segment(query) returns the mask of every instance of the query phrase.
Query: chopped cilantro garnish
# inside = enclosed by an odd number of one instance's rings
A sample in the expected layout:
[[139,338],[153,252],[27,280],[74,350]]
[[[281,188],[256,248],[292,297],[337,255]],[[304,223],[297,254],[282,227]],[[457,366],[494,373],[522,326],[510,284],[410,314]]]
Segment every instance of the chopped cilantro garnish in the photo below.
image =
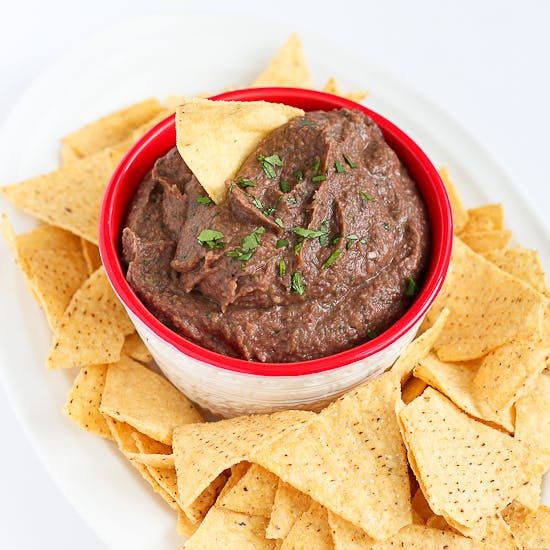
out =
[[301,276],[300,272],[296,271],[292,273],[291,280],[291,291],[296,294],[301,295],[305,294],[304,293],[305,289]]
[[324,234],[322,230],[314,230],[297,226],[293,228],[293,232],[301,237],[306,238],[308,238],[312,239],[317,238]]
[[203,246],[207,246],[210,248],[222,248],[226,244],[221,240],[224,238],[224,234],[216,230],[210,229],[203,229],[197,237],[198,242]]
[[278,239],[276,243],[276,248],[278,249],[289,246],[289,244],[288,240],[284,239]]
[[300,241],[294,246],[294,250],[295,254],[299,254],[300,253],[302,249],[303,243],[304,242]]
[[252,198],[252,203],[254,206],[260,210],[263,210],[263,206],[259,198],[250,195]]
[[341,162],[337,161],[335,161],[334,164],[335,169],[337,173],[341,173],[345,172],[345,168],[343,164]]
[[321,246],[325,246],[328,242],[328,236],[329,220],[326,220],[322,222],[320,229],[322,231],[322,235],[320,235],[319,240]]
[[390,226],[388,222],[385,222],[383,225],[384,228],[387,232],[390,228]]
[[319,160],[321,159],[316,159],[312,165],[312,170],[316,172],[319,170],[321,161]]
[[276,177],[275,166],[280,167],[284,165],[281,159],[278,154],[274,154],[269,156],[265,156],[259,155],[258,160],[261,164],[265,174],[268,178],[273,179]]
[[336,235],[332,238],[331,243],[334,247],[335,246],[338,244],[341,238],[341,236],[340,235]]
[[294,197],[288,197],[287,200],[287,202],[293,204],[297,204],[297,199]]
[[323,262],[322,268],[325,269],[329,268],[340,255],[342,253],[342,249],[335,249],[330,255],[324,263]]
[[356,164],[345,154],[342,155],[345,161],[348,165],[349,167],[353,169],[356,168]]
[[365,238],[361,238],[359,241],[359,243],[364,245],[368,243],[367,242]]
[[314,122],[308,119],[303,118],[300,124],[302,127],[307,126],[314,126]]
[[196,197],[196,201],[198,204],[205,205],[209,205],[213,203],[212,199],[208,196],[200,195]]
[[416,293],[417,289],[417,285],[413,277],[409,277],[408,280],[408,285],[406,290],[405,293],[406,296],[412,296]]
[[263,214],[266,216],[269,216],[275,212],[277,210],[273,207],[268,207],[263,210]]
[[280,217],[276,217],[275,219],[275,223],[282,229],[284,230],[285,228],[284,223]]
[[347,241],[346,244],[346,248],[348,251],[359,238],[358,236],[354,234],[351,234],[346,237]]
[[376,201],[376,197],[367,193],[363,191],[359,191],[359,194],[363,200],[370,201]]
[[286,264],[283,258],[280,258],[279,263],[279,273],[280,277],[283,277],[286,273]]
[[287,193],[290,191],[291,187],[289,182],[285,180],[281,180],[279,183],[279,187],[282,193]]
[[243,262],[243,269],[244,267],[244,262],[250,260],[254,255],[258,246],[261,244],[261,236],[265,231],[264,227],[260,226],[253,230],[250,234],[245,236],[242,241],[242,246],[227,252],[227,256],[237,260]]
[[304,180],[304,176],[303,171],[304,170],[298,169],[294,171],[293,176],[298,180],[296,181],[301,182]]
[[316,183],[319,182],[324,181],[327,179],[327,175],[317,175],[312,178],[312,181]]
[[252,180],[244,178],[242,178],[237,182],[240,187],[244,189],[244,188],[251,187],[256,187],[256,185]]

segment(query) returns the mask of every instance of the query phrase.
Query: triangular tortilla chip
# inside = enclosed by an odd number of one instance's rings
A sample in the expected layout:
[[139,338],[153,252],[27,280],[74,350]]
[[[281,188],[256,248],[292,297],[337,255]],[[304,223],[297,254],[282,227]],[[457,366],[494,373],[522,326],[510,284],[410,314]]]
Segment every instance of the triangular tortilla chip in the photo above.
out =
[[454,222],[454,232],[459,233],[465,226],[468,220],[468,212],[465,208],[459,194],[453,181],[451,178],[447,168],[444,166],[439,169],[439,174],[445,185],[451,204]]
[[271,448],[276,440],[284,436],[288,439],[296,431],[300,431],[316,418],[316,414],[306,411],[285,411],[268,415],[259,415],[247,416],[213,422],[189,425],[180,425],[174,430],[173,441],[174,456],[181,502],[185,506],[190,506],[221,472],[243,461],[252,461],[256,454],[264,448]]
[[103,268],[99,268],[73,296],[59,324],[46,362],[47,368],[67,368],[97,364],[108,364],[119,360],[125,336],[133,332],[134,328],[123,307],[113,292]]
[[98,246],[85,239],[81,237],[80,239],[81,243],[82,251],[86,264],[88,270],[88,274],[90,275],[99,268],[102,264]]
[[465,231],[461,232],[460,237],[465,244],[479,254],[484,254],[489,253],[495,250],[500,250],[505,249],[512,239],[512,233],[508,230],[490,230],[488,231],[467,232]]
[[181,425],[202,422],[203,417],[189,400],[162,376],[127,357],[123,356],[119,362],[109,366],[100,409],[103,414],[127,423],[138,431],[149,436],[154,440],[168,445],[172,445],[172,433],[175,427]]
[[475,359],[508,342],[534,333],[540,330],[547,301],[545,297],[518,279],[499,269],[480,255],[474,252],[457,238],[455,238],[451,265],[442,290],[428,314],[430,319],[435,318],[444,307],[451,309],[451,314],[442,333],[434,345],[435,350],[440,358],[447,361],[461,361]]
[[104,150],[94,155],[69,164],[56,171],[13,185],[2,187],[0,190],[6,198],[18,207],[45,222],[67,230],[97,244],[99,214],[106,187],[114,170],[121,158],[120,154],[110,150]]
[[541,506],[535,511],[531,511],[514,502],[504,510],[503,517],[510,527],[515,540],[519,547],[525,549],[546,549],[550,548],[550,508],[547,506]]
[[281,550],[308,550],[312,549],[321,550],[333,550],[332,537],[328,521],[327,510],[316,502],[312,502],[310,506],[294,524],[281,546]]
[[377,541],[369,537],[366,532],[347,521],[329,511],[328,514],[328,521],[335,550],[360,550],[366,548],[372,548]]
[[252,464],[248,470],[238,482],[215,503],[218,505],[239,512],[246,513],[250,515],[257,515],[269,518],[270,516],[277,488],[278,479],[275,475],[256,464]]
[[112,438],[110,430],[102,414],[100,413],[99,408],[105,383],[107,369],[107,365],[92,365],[94,366],[83,367],[77,376],[69,393],[63,411],[65,415],[74,421],[87,431],[108,438]]
[[220,507],[214,505],[210,510],[197,530],[185,545],[185,550],[205,550],[209,549],[234,550],[275,550],[277,545],[276,541],[265,539],[265,528],[268,520],[261,516],[251,516]]
[[439,337],[444,328],[450,313],[449,310],[443,309],[434,321],[432,326],[424,331],[421,335],[416,338],[405,348],[392,367],[391,371],[397,375],[403,384],[410,376],[416,364],[428,354]]
[[514,421],[512,407],[493,412],[491,408],[476,399],[474,383],[478,368],[468,364],[451,363],[440,361],[435,354],[431,353],[421,360],[414,370],[414,375],[442,393],[456,405],[470,416],[499,425],[512,434],[514,430]]
[[323,88],[323,91],[329,93],[343,97],[344,97],[353,101],[360,102],[366,98],[368,94],[368,90],[359,90],[351,92],[344,92],[340,87],[338,83],[334,77],[331,77],[327,82]]
[[133,461],[137,462],[146,466],[149,466],[157,468],[175,468],[174,459],[173,454],[168,454],[146,453],[138,452],[140,453],[128,453],[128,458]]
[[130,137],[135,129],[148,121],[165,109],[157,99],[149,99],[108,115],[87,125],[62,139],[62,155],[64,160],[86,157],[118,143]]
[[297,34],[292,34],[273,59],[268,66],[252,83],[249,88],[262,87],[281,86],[311,89],[313,86],[311,76],[307,64],[300,39]]
[[2,230],[5,237],[15,255],[17,263],[23,272],[31,291],[44,310],[50,327],[55,331],[73,295],[82,285],[87,277],[87,269],[79,244],[79,238],[65,230],[51,226],[43,226],[33,231],[24,234],[16,235],[5,213],[2,218]]
[[278,127],[283,125],[291,119],[304,114],[303,110],[284,105],[261,101],[247,102],[225,101],[215,101],[194,98],[188,100],[177,108],[176,121],[177,148],[186,163],[214,202],[218,204],[225,200],[230,179],[233,178],[244,161],[256,148],[265,136]]
[[538,253],[534,250],[527,249],[520,246],[517,246],[512,248],[504,250],[496,250],[485,253],[485,257],[501,269],[509,273],[528,284],[536,290],[548,296],[550,295],[543,266],[540,260]]
[[504,209],[502,204],[488,204],[476,208],[468,209],[468,220],[466,224],[462,229],[463,232],[473,232],[497,230],[502,230],[504,227]]
[[175,108],[173,109],[166,109],[160,112],[155,116],[146,122],[141,125],[132,132],[132,141],[135,142],[137,141],[151,129],[158,124],[164,120],[169,116],[175,113]]
[[309,496],[299,491],[283,481],[279,480],[275,495],[269,523],[266,529],[266,537],[274,539],[284,539],[288,534],[294,524],[309,507],[312,501]]
[[293,435],[289,435],[257,453],[254,460],[277,475],[284,481],[310,496],[325,507],[363,529],[373,538],[384,539],[412,521],[408,471],[403,444],[400,439],[394,409],[400,390],[398,378],[391,372],[382,375],[365,385],[353,390],[322,411],[315,421]]
[[421,396],[402,409],[399,414],[402,436],[408,451],[409,462],[419,482],[421,489],[434,513],[443,516],[449,524],[464,534],[481,539],[486,534],[488,518],[493,516],[515,497],[521,486],[530,477],[523,464],[526,453],[523,445],[507,435],[470,418],[436,390],[428,387]]
[[481,360],[480,365],[473,382],[473,387],[477,400],[487,404],[491,411],[498,413],[511,407],[518,398],[525,394],[546,366],[545,358],[550,351],[550,347],[543,345],[538,334],[528,338],[519,338],[492,351]]
[[122,353],[141,363],[147,363],[152,360],[152,356],[147,348],[141,339],[141,338],[137,332],[127,336],[122,349]]

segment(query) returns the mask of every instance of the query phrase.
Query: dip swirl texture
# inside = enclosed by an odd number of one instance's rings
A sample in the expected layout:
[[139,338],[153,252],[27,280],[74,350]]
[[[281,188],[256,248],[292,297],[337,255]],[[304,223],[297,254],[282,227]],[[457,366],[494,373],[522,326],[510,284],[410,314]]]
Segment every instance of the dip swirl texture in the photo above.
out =
[[289,362],[319,358],[348,349],[375,337],[395,322],[409,307],[428,260],[430,240],[428,214],[415,184],[372,120],[361,112],[345,109],[328,112],[310,112],[273,131],[246,160],[231,185],[227,202],[219,206],[212,203],[175,148],[157,162],[150,173],[142,180],[128,211],[123,237],[123,258],[127,265],[127,281],[151,312],[168,326],[191,341],[222,354],[262,362]]

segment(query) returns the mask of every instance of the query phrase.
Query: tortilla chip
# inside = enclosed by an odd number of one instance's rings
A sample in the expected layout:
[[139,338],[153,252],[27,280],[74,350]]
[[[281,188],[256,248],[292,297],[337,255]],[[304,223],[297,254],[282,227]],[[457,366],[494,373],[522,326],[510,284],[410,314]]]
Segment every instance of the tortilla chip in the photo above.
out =
[[155,116],[134,130],[131,138],[134,143],[137,141],[151,129],[171,115],[175,114],[175,107],[172,109],[166,109],[160,112]]
[[59,323],[46,363],[48,368],[71,368],[71,367],[113,363],[119,360],[125,336],[133,332],[134,328],[123,307],[113,292],[103,268],[99,269],[89,277],[81,288],[75,293]]
[[360,550],[366,548],[370,548],[377,542],[368,536],[363,530],[356,527],[352,524],[329,511],[328,514],[328,521],[333,543],[335,550]]
[[281,546],[281,550],[309,550],[313,549],[320,550],[333,550],[332,537],[328,521],[327,510],[316,502],[312,502],[310,506],[294,524]]
[[[139,450],[133,436],[135,430],[131,427],[123,422],[119,422],[107,416],[105,419],[113,437],[117,444],[121,452],[125,455],[129,453],[135,453]],[[147,467],[137,462],[130,461],[133,466],[137,469],[143,478],[153,489],[172,509],[177,510],[179,509],[177,502],[166,492],[150,474]]]
[[290,485],[278,479],[278,485],[275,495],[269,523],[266,529],[266,537],[274,539],[285,539],[294,524],[310,506],[312,501],[310,497],[294,488]]
[[498,513],[497,515],[487,520],[487,535],[480,541],[490,549],[501,550],[517,550],[517,546],[511,531],[508,525]]
[[74,421],[85,430],[100,436],[108,438],[112,438],[110,430],[102,414],[100,413],[99,408],[105,383],[107,369],[107,365],[95,365],[82,368],[77,376],[69,393],[63,411],[66,416]]
[[455,234],[460,232],[465,226],[468,220],[468,211],[466,210],[458,193],[455,185],[450,176],[447,168],[444,166],[439,169],[439,174],[445,185],[450,200],[454,222],[454,230]]
[[406,382],[402,388],[402,393],[401,398],[404,403],[407,404],[417,397],[422,394],[427,385],[424,381],[418,378],[411,376]]
[[62,143],[60,152],[61,162],[62,165],[67,164],[80,159],[80,156],[74,151],[70,145]]
[[393,365],[391,371],[397,375],[403,384],[411,375],[416,364],[428,354],[439,337],[445,326],[450,313],[449,310],[443,309],[434,320],[432,326],[426,330],[419,336],[412,341],[404,350]]
[[466,232],[461,232],[460,237],[464,243],[477,253],[484,254],[497,250],[502,250],[509,244],[512,238],[512,233],[508,230],[490,230],[488,231]]
[[228,492],[232,490],[240,479],[245,475],[251,465],[246,461],[238,463],[231,467],[230,472],[229,478],[227,480],[218,497],[218,501],[222,500]]
[[302,88],[309,89],[313,88],[311,76],[303,50],[301,42],[297,34],[292,34],[273,59],[264,71],[250,84],[249,88],[261,87],[280,86]]
[[366,98],[368,94],[368,90],[359,90],[351,92],[344,92],[340,87],[338,83],[334,77],[331,77],[327,82],[323,88],[324,92],[343,97],[351,100],[357,102],[362,102]]
[[486,519],[494,515],[513,499],[529,475],[524,468],[523,461],[526,454],[523,446],[511,437],[470,418],[440,393],[428,387],[422,395],[401,410],[399,416],[403,439],[408,451],[409,462],[419,482],[421,489],[434,513],[443,516],[451,526],[466,535],[472,535],[479,539],[486,535],[487,526]]
[[442,393],[447,397],[458,407],[468,414],[478,419],[496,424],[513,434],[514,428],[514,415],[511,407],[500,409],[496,412],[476,400],[474,383],[478,370],[475,366],[465,364],[444,362],[438,359],[436,355],[432,353],[421,360],[414,370],[414,375]]
[[200,522],[192,522],[182,510],[178,509],[177,527],[177,531],[179,535],[189,538],[194,534],[200,525]]
[[316,418],[316,414],[308,411],[284,411],[268,415],[260,415],[246,416],[215,422],[179,426],[174,430],[173,441],[174,456],[181,502],[185,506],[190,506],[221,472],[243,461],[251,461],[262,448],[271,448],[275,441],[284,435],[285,439],[292,436],[295,431],[299,431]]
[[276,541],[266,539],[264,535],[267,519],[261,516],[252,516],[240,513],[221,507],[213,506],[195,533],[185,545],[185,550],[213,550],[217,549],[230,550],[241,550],[245,549],[256,550],[276,550]]
[[100,409],[103,414],[127,423],[141,433],[167,445],[172,445],[172,432],[176,426],[204,421],[202,415],[197,411],[192,403],[163,377],[137,362],[123,356],[119,362],[109,366],[102,400]]
[[62,229],[51,226],[43,226],[33,231],[24,234],[16,235],[5,213],[2,218],[2,230],[7,241],[14,253],[17,263],[25,275],[29,288],[43,309],[51,329],[56,330],[73,295],[82,285],[87,277],[87,270],[77,237]]
[[122,350],[122,353],[142,363],[149,363],[153,358],[149,351],[137,333],[133,333],[126,337]]
[[504,227],[504,209],[502,204],[488,204],[476,208],[468,209],[468,219],[467,223],[462,229],[463,232],[473,232],[497,230],[502,230]]
[[88,275],[90,275],[99,268],[102,264],[98,246],[85,239],[80,237],[82,252],[85,260],[88,272]]
[[550,507],[545,506],[541,506],[535,511],[531,511],[516,503],[513,503],[503,511],[503,517],[510,527],[515,540],[520,548],[529,549],[546,549],[550,548]]
[[45,175],[30,179],[20,183],[0,188],[5,197],[19,208],[47,223],[67,230],[97,244],[99,215],[105,189],[115,168],[121,159],[121,155],[110,150],[106,150],[90,157],[77,161]]
[[214,202],[218,204],[224,201],[226,197],[229,179],[233,178],[245,159],[254,151],[265,136],[275,129],[293,118],[305,114],[302,110],[284,105],[259,101],[248,102],[216,101],[195,98],[188,100],[177,108],[176,119],[177,148],[186,163]]
[[174,462],[174,458],[173,454],[169,454],[145,453],[128,453],[128,458],[133,461],[137,462],[146,466],[150,466],[156,468],[175,468]]
[[531,334],[540,330],[544,311],[548,303],[545,297],[518,279],[499,269],[480,255],[475,252],[455,237],[451,265],[442,290],[428,314],[430,318],[435,318],[445,306],[452,311],[442,333],[436,342],[434,347],[440,359],[447,361],[463,361],[481,357],[499,346],[511,341]]
[[278,478],[260,466],[252,464],[245,474],[236,483],[231,490],[225,493],[222,497],[217,500],[216,505],[230,509],[234,511],[261,516],[268,518],[270,517],[277,488]]
[[407,463],[394,412],[395,403],[400,393],[398,379],[393,373],[389,372],[352,391],[329,406],[318,415],[316,420],[293,434],[288,435],[256,454],[254,460],[341,517],[364,529],[372,538],[384,539],[412,521]]
[[67,150],[71,150],[71,155],[80,158],[92,155],[106,148],[114,145],[130,137],[133,131],[156,115],[165,109],[158,100],[152,98],[115,112],[89,124],[62,139],[62,155],[64,159],[69,157]]
[[424,524],[425,524],[428,519],[433,516],[433,512],[430,507],[422,491],[419,487],[416,491],[412,499],[411,504],[413,509],[419,516]]
[[536,334],[529,338],[517,339],[492,351],[483,358],[473,381],[473,386],[477,400],[486,403],[491,410],[496,413],[510,408],[517,399],[526,393],[527,389],[532,385],[546,366],[545,358],[550,351],[549,347],[542,344],[539,336]]
[[501,269],[516,277],[547,296],[550,294],[547,284],[545,272],[539,257],[538,253],[534,250],[527,249],[520,246],[518,246],[504,250],[495,250],[485,253],[485,257]]

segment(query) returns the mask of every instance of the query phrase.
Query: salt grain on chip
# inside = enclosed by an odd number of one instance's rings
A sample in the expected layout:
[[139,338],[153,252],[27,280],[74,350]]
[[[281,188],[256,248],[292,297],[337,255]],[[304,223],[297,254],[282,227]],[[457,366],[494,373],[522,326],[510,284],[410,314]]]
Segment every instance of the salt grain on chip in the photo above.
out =
[[232,101],[213,101],[205,99],[194,98],[186,101],[176,109],[176,131],[177,147],[181,156],[213,201],[218,204],[225,200],[230,179],[234,177],[246,158],[254,151],[263,138],[275,129],[292,119],[303,114],[302,110],[289,106],[261,101],[242,102]]
[[512,500],[529,477],[523,463],[526,453],[523,445],[507,435],[470,418],[440,393],[428,387],[423,394],[401,410],[399,414],[402,435],[408,452],[409,462],[420,484],[421,489],[434,513],[441,515],[455,528],[466,535],[472,535],[479,539],[486,535],[486,522]]
[[47,223],[67,230],[92,242],[97,244],[99,214],[106,187],[122,155],[111,150],[105,150],[98,153],[62,167],[58,170],[17,184],[3,187],[0,190],[9,201],[19,208]]
[[103,414],[127,423],[140,432],[147,435],[153,439],[168,445],[172,445],[172,435],[174,427],[203,421],[203,417],[189,400],[162,376],[123,355],[118,363],[109,366],[102,400],[100,409]]

